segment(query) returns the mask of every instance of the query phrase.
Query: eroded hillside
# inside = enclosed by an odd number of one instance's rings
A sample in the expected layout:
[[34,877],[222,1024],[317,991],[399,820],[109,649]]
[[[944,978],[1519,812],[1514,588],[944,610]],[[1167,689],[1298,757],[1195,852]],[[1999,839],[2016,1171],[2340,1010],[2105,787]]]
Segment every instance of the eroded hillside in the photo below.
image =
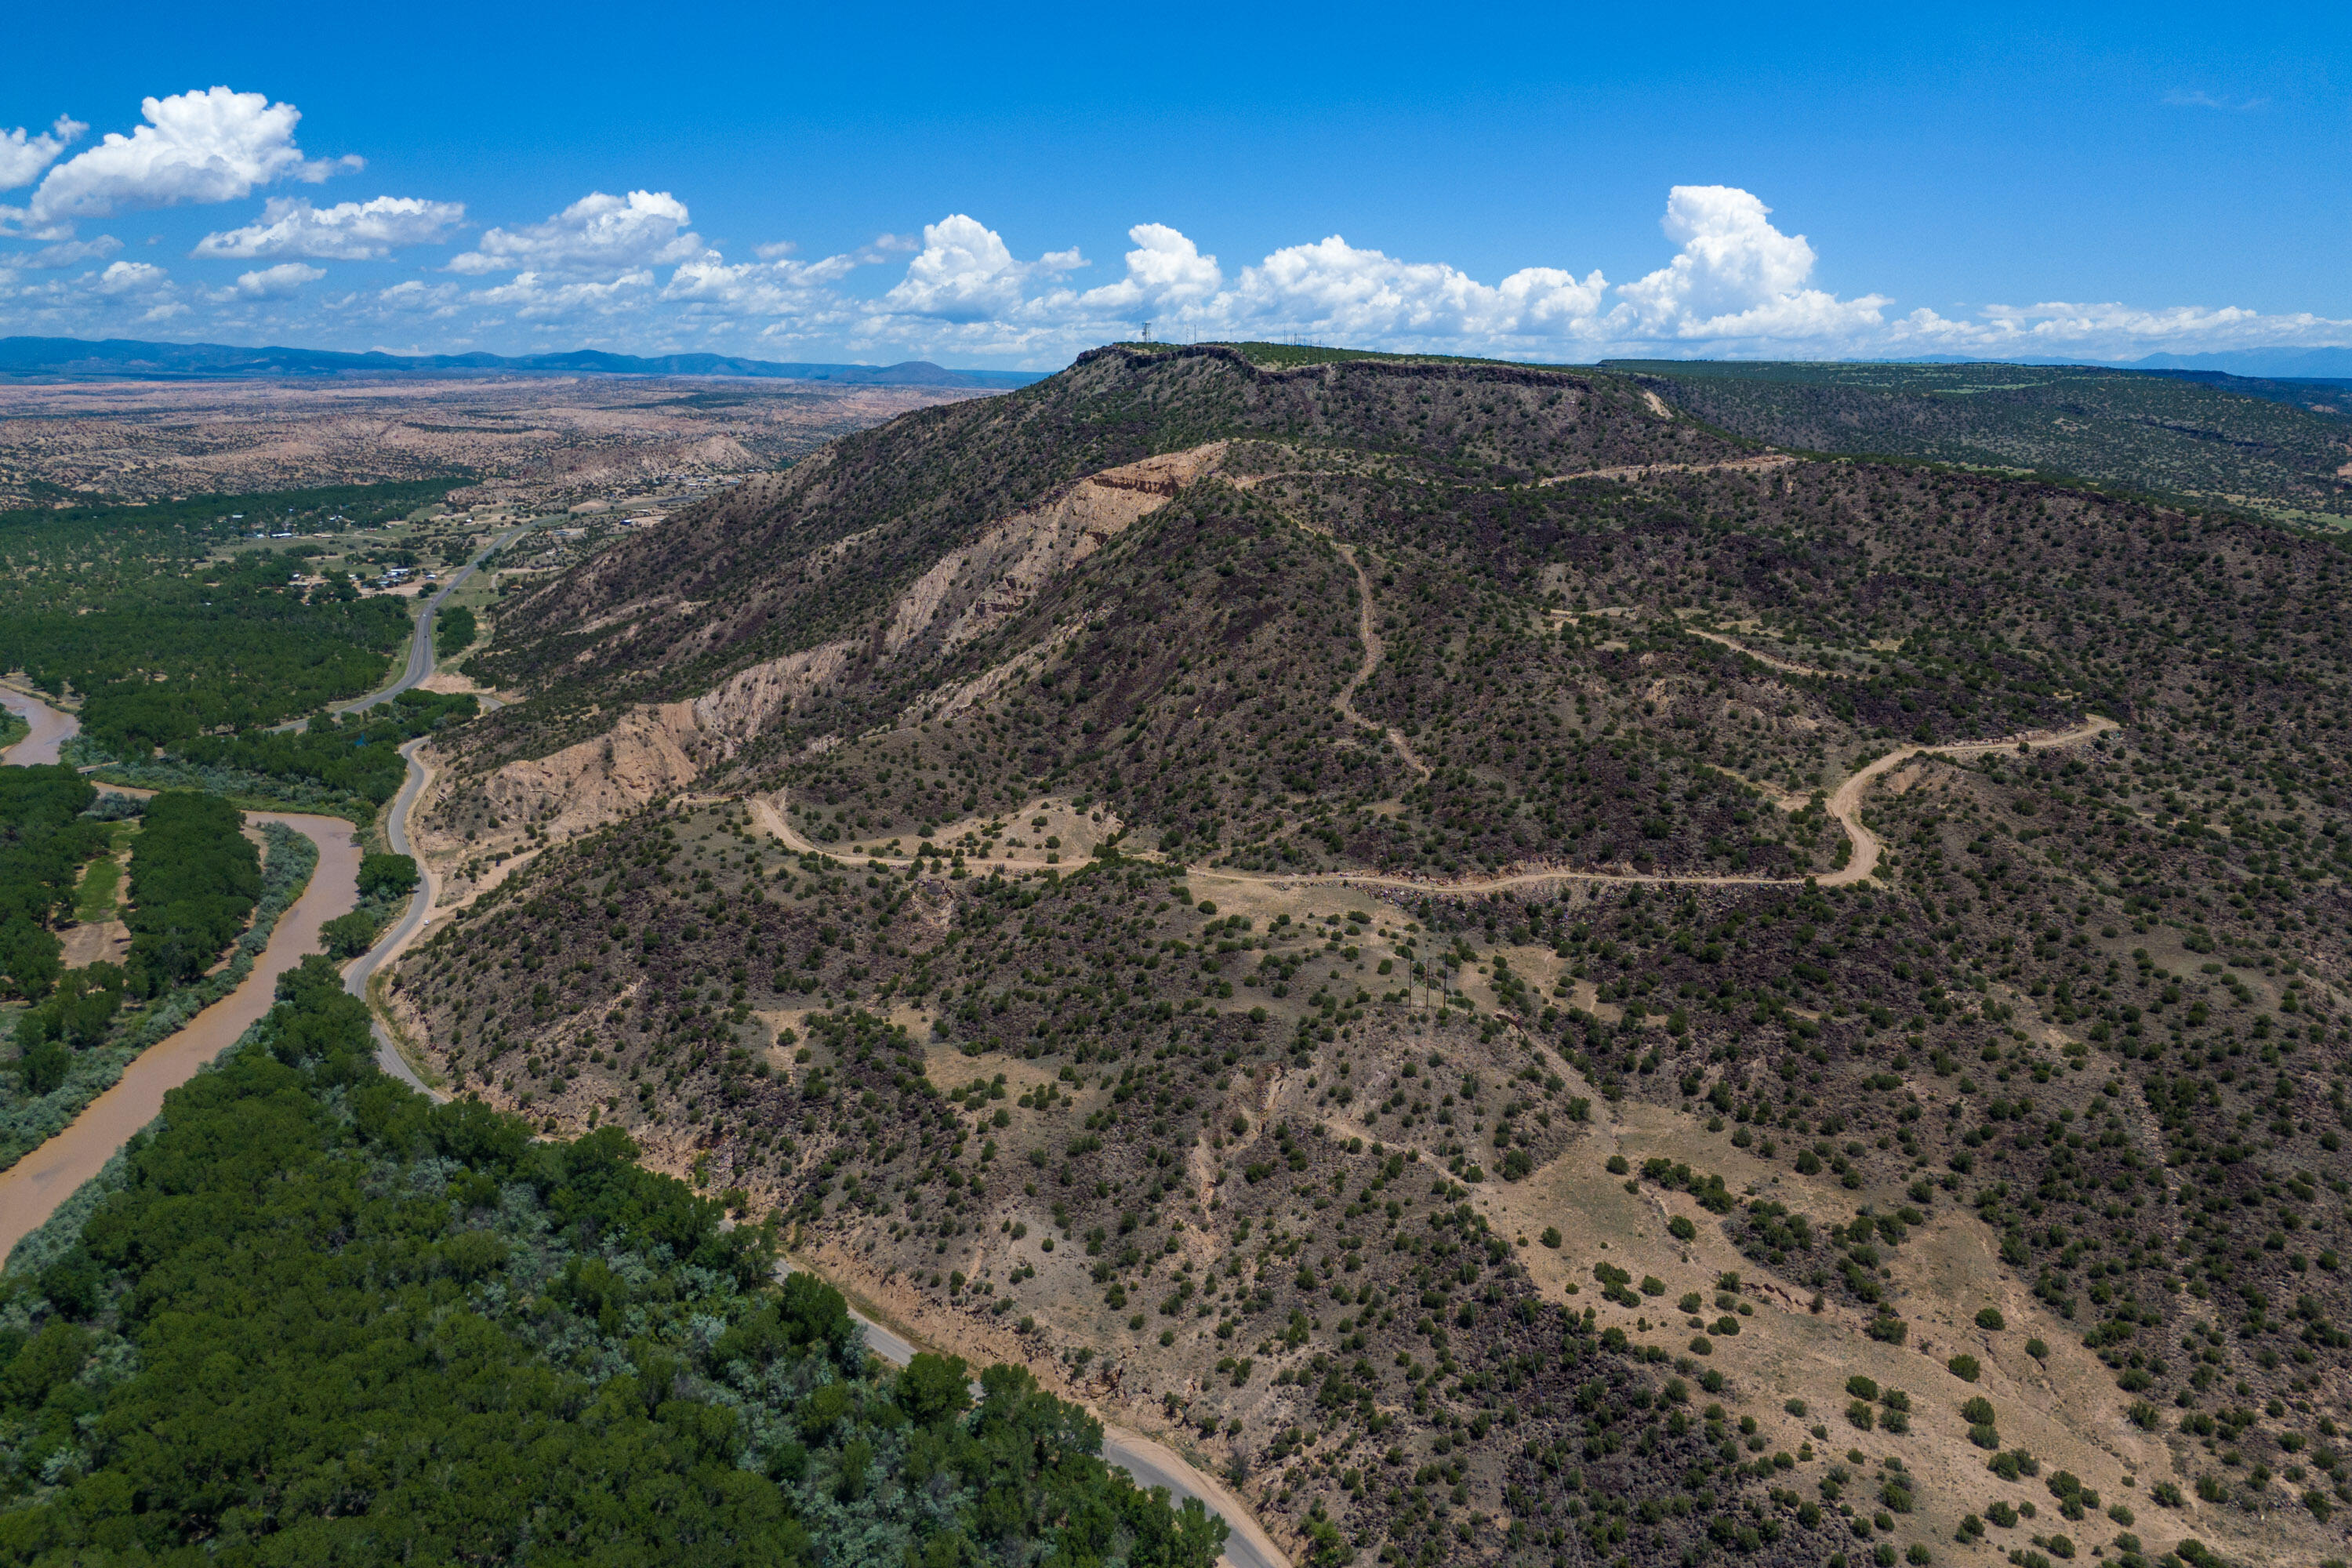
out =
[[1734,449],[1603,376],[1363,361],[1275,373],[1223,351],[1106,352],[1023,394],[905,417],[577,570],[506,614],[500,668],[530,694],[446,758],[422,838],[462,908],[400,968],[396,991],[423,1051],[455,1089],[572,1129],[620,1120],[662,1165],[793,1226],[801,1256],[923,1339],[1040,1373],[1218,1468],[1309,1560],[1759,1561],[2159,1555],[2191,1537],[2232,1559],[2319,1559],[2341,1542],[2347,1386],[2345,925],[2346,553],[2331,541],[2046,484]]

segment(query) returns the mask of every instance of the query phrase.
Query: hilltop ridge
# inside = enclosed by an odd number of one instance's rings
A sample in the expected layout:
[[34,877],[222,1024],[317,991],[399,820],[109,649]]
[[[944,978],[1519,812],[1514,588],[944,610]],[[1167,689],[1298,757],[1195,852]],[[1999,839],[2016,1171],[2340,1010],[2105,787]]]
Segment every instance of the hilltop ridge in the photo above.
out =
[[1487,363],[1119,345],[1007,396],[908,413],[508,597],[474,672],[520,700],[443,745],[415,828],[455,910],[398,967],[395,996],[423,1062],[452,1089],[565,1131],[619,1122],[657,1164],[789,1226],[797,1256],[942,1349],[1006,1360],[1222,1471],[1289,1550],[1310,1561],[1825,1560],[1832,1551],[1969,1556],[2056,1533],[2124,1561],[2192,1537],[2228,1556],[2316,1555],[2342,1538],[2345,1324],[2348,805],[2340,783],[2352,705],[2343,542],[2210,508],[1992,471],[1780,452],[1694,417],[1643,378]]

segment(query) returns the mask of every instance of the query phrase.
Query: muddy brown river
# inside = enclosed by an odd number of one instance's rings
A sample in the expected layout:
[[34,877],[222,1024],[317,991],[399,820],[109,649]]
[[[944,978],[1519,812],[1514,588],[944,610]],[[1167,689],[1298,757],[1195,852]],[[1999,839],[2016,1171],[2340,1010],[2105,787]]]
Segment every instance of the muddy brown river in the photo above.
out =
[[[269,1010],[278,977],[320,947],[322,923],[356,907],[359,850],[349,821],[305,814],[248,812],[247,823],[278,822],[308,837],[319,850],[319,863],[302,896],[278,920],[269,942],[247,979],[233,992],[131,1061],[120,1080],[93,1101],[67,1128],[0,1174],[0,1258],[45,1221],[75,1189],[96,1174],[128,1139],[159,1114],[165,1093],[186,1081]],[[0,690],[0,702],[33,721],[33,733],[0,756],[0,763],[20,765],[58,761],[58,748],[79,729],[72,717],[13,689]]]

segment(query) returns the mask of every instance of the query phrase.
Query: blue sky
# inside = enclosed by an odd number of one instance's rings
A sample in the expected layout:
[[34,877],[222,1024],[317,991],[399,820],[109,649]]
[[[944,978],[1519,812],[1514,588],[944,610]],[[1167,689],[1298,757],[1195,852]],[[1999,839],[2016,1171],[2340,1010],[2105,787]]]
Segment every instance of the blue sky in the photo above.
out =
[[1576,362],[1615,353],[1682,355],[2137,354],[2352,341],[2352,7],[1911,9],[1293,8],[1260,13],[976,7],[454,6],[42,9],[12,20],[0,77],[0,331],[417,350],[605,348],[1048,368],[1149,317],[1170,337],[1268,336]]

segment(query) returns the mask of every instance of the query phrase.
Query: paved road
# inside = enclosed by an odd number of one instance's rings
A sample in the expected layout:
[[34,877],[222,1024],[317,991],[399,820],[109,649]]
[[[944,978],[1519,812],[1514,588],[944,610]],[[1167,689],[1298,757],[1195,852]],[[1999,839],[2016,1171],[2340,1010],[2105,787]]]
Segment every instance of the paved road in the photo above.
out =
[[[410,855],[415,859],[421,881],[407,910],[368,952],[353,961],[343,972],[348,993],[366,1000],[372,977],[400,954],[428,921],[437,892],[433,873],[422,858],[415,856],[407,829],[408,815],[431,774],[415,754],[424,742],[420,737],[400,748],[408,766],[407,776],[384,816],[387,841],[394,853]],[[448,1098],[425,1083],[403,1056],[381,1017],[372,1017],[379,1066],[387,1073],[438,1100]],[[418,642],[429,642],[429,625],[420,621]]]
[[[1244,1507],[1225,1489],[1193,1468],[1163,1445],[1105,1423],[1101,1456],[1107,1463],[1128,1472],[1141,1488],[1166,1487],[1173,1499],[1198,1498],[1209,1510],[1226,1520],[1230,1531],[1220,1563],[1230,1568],[1288,1568],[1288,1563]],[[849,1314],[865,1331],[866,1349],[895,1365],[906,1365],[920,1347],[852,1307]]]
[[[386,686],[362,698],[338,706],[336,712],[361,711],[390,700],[430,677],[436,667],[433,632],[438,610],[450,595],[470,576],[486,557],[509,544],[540,524],[536,518],[495,538],[442,584],[425,604],[417,615],[408,657],[401,674]],[[276,728],[290,729],[305,721],[298,718]]]
[[[346,990],[365,1000],[373,976],[398,957],[428,922],[438,892],[432,872],[413,848],[407,830],[408,815],[431,775],[416,754],[424,742],[411,741],[400,748],[407,763],[407,775],[383,818],[390,850],[415,858],[421,879],[417,893],[404,916],[345,970]],[[434,632],[438,608],[490,554],[509,545],[539,524],[537,519],[497,536],[435,592],[418,614],[403,675],[376,692],[346,706],[344,711],[357,711],[392,700],[430,676],[436,667]],[[425,1084],[402,1054],[381,1016],[372,1018],[379,1066],[390,1075],[435,1098],[446,1100],[447,1095]],[[484,698],[481,704],[486,711],[500,705],[493,699]]]

